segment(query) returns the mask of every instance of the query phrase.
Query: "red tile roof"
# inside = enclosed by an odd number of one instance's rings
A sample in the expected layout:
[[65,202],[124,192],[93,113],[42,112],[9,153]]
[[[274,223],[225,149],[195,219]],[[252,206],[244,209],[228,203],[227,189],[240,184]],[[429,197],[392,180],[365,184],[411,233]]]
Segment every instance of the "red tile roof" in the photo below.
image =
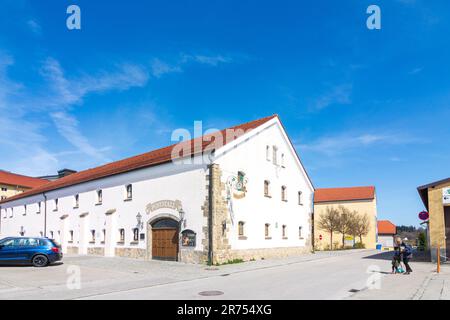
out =
[[30,177],[9,172],[0,170],[0,184],[8,185],[13,186],[18,186],[26,188],[34,188],[40,186],[49,182],[50,181],[38,178],[36,178]]
[[396,233],[396,225],[387,220],[379,220],[378,223],[378,234],[386,234],[395,235]]
[[174,158],[177,159],[198,154],[204,151],[211,151],[211,145],[216,139],[217,134],[220,133],[223,140],[219,142],[223,146],[235,140],[242,135],[250,130],[254,129],[271,120],[278,117],[277,114],[223,130],[187,141],[169,146],[139,155],[83,171],[78,172],[54,181],[48,183],[42,186],[4,200],[0,204],[50,191],[98,179],[147,167],[158,165],[172,161],[172,152],[177,145],[177,149],[187,145],[189,151],[185,154],[181,152]]
[[314,196],[314,203],[329,202],[340,201],[363,200],[370,200],[375,198],[375,186],[368,186],[366,187],[356,187],[340,188],[336,188],[316,189]]

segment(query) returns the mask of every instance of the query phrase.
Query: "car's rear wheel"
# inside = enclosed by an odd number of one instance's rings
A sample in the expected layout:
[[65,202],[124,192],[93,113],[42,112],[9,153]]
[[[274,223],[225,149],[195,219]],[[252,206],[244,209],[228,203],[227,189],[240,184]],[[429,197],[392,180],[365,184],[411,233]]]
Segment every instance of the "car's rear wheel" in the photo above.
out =
[[47,266],[49,262],[48,258],[44,255],[37,255],[32,259],[32,263],[34,267],[43,267]]

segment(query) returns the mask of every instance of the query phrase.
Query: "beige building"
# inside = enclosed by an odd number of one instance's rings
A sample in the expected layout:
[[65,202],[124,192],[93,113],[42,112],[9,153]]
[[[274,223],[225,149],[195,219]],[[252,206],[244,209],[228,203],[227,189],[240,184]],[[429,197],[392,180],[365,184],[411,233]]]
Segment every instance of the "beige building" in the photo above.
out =
[[5,171],[0,171],[0,201],[31,189],[44,184],[49,182],[44,179],[36,178],[20,175]]
[[432,260],[435,261],[437,256],[437,248],[440,247],[441,257],[445,258],[446,257],[450,257],[450,178],[438,181],[419,187],[418,191],[425,206],[429,214],[428,226],[429,246],[431,253]]
[[[367,187],[333,188],[323,189],[316,189],[314,197],[314,245],[316,250],[329,250],[331,243],[331,235],[329,231],[321,230],[318,225],[320,218],[326,211],[328,207],[337,208],[342,205],[352,211],[356,211],[360,214],[367,214],[369,217],[369,233],[362,238],[363,243],[367,249],[375,249],[377,242],[377,204],[375,186],[369,186]],[[338,232],[333,232],[333,247],[342,247],[342,235]],[[347,235],[345,240],[346,246],[351,246],[355,243],[359,242],[359,239],[353,239],[352,235]]]

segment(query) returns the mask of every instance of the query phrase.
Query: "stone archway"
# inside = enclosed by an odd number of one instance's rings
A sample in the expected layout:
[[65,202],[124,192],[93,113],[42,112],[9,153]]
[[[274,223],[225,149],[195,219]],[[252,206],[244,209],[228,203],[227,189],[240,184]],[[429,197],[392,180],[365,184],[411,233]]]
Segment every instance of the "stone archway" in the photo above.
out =
[[179,260],[179,243],[180,221],[179,217],[171,214],[160,214],[155,216],[147,222],[147,259],[150,260],[154,259],[158,260],[177,261]]

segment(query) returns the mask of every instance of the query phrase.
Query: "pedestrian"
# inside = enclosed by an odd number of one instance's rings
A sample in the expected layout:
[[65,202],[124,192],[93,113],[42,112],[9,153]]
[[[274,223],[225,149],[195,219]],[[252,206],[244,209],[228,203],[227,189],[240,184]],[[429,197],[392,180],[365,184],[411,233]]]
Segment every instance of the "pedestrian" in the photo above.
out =
[[402,261],[405,266],[406,270],[405,274],[408,275],[412,272],[412,270],[409,264],[409,262],[412,256],[412,247],[407,244],[399,237],[397,237],[396,240],[396,248],[400,253],[400,261]]

